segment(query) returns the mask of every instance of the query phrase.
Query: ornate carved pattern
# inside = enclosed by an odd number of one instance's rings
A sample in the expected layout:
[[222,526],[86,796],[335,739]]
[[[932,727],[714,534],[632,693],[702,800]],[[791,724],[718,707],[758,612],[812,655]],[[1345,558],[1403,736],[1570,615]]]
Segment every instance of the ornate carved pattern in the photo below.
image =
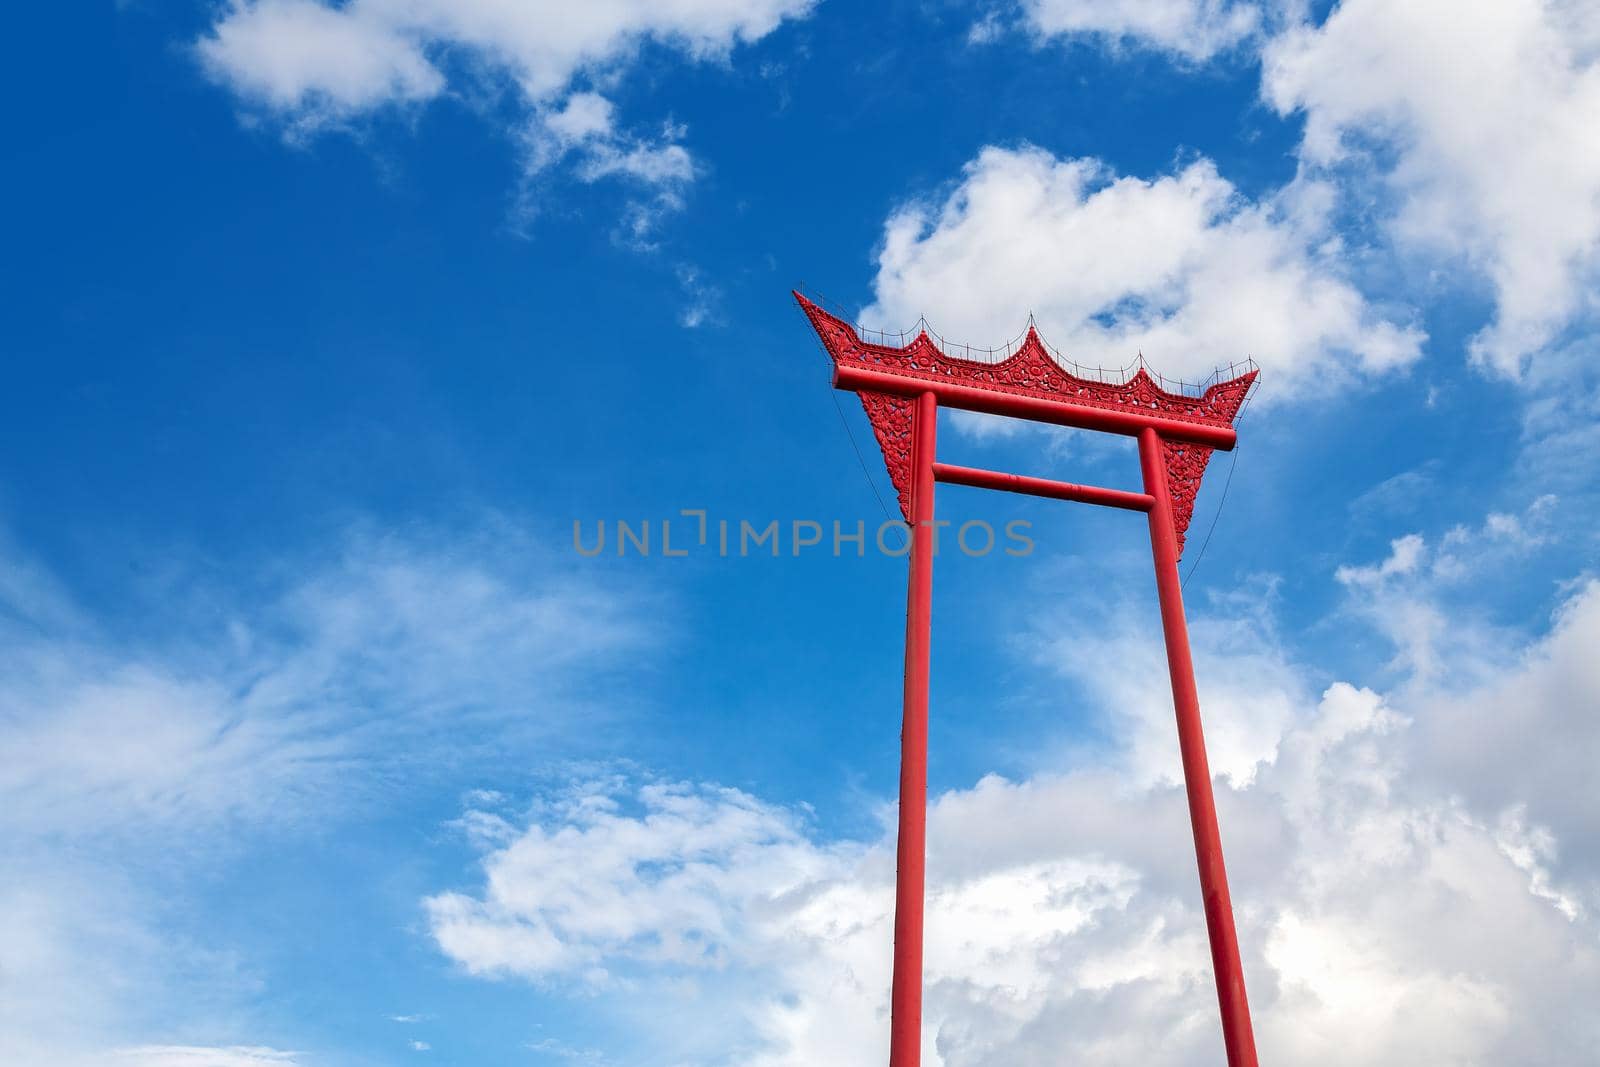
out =
[[911,523],[911,502],[913,424],[914,401],[909,398],[869,391],[860,391],[858,395],[871,424],[886,463],[891,481],[897,492],[901,511],[907,523]]
[[1213,450],[1209,447],[1163,439],[1162,448],[1177,544],[1177,553],[1180,558],[1185,548],[1186,534],[1193,515],[1194,503],[1208,462]]
[[1210,425],[1230,425],[1256,376],[1254,371],[1213,385],[1197,398],[1163,390],[1141,366],[1127,383],[1113,384],[1080,377],[1063,369],[1051,356],[1031,326],[1018,352],[995,364],[946,356],[924,331],[907,345],[899,348],[863,342],[854,328],[796,293],[799,302],[833,360],[918,380],[946,380],[964,385],[1051,401],[1114,410],[1132,407],[1154,412],[1170,419]]
[[[918,381],[951,381],[958,384],[1065,404],[1113,410],[1139,408],[1169,419],[1216,426],[1231,426],[1256,376],[1256,370],[1215,384],[1196,397],[1162,389],[1142,365],[1126,383],[1114,384],[1077,376],[1056,363],[1031,325],[1017,353],[993,364],[947,356],[924,331],[902,348],[863,342],[855,328],[796,293],[799,303],[835,364],[851,364]],[[907,522],[910,516],[912,400],[884,394],[861,392],[861,398],[882,449]],[[1212,448],[1163,439],[1163,452],[1180,556],[1200,485]]]

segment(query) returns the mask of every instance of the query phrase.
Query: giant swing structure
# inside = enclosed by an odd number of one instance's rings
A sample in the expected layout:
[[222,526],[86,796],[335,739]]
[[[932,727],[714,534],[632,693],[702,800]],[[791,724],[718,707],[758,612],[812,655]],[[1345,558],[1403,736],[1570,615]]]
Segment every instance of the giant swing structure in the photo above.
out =
[[[911,529],[902,722],[889,1067],[920,1067],[921,1048],[928,699],[935,484],[941,482],[1099,505],[1146,513],[1175,709],[1184,778],[1228,1067],[1256,1067],[1257,1059],[1224,864],[1177,567],[1198,490],[1211,453],[1236,446],[1234,421],[1258,373],[1253,364],[1230,367],[1230,376],[1200,390],[1168,389],[1140,363],[1134,374],[1116,382],[1054,359],[1031,324],[1019,346],[994,358],[951,355],[924,330],[898,347],[865,340],[859,330],[795,291],[794,295],[833,362],[833,386],[858,394],[881,449],[905,520]],[[1144,491],[1102,488],[940,463],[936,454],[936,419],[941,406],[1136,438]]]

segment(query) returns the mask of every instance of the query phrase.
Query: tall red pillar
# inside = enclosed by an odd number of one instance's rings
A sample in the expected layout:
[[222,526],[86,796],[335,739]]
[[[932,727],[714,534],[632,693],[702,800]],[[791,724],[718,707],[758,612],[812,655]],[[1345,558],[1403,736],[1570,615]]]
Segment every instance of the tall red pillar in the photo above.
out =
[[1145,491],[1154,500],[1148,518],[1163,630],[1175,707],[1184,778],[1229,1067],[1257,1067],[1257,1059],[1211,783],[1182,598],[1176,531],[1160,436],[1150,427],[1139,433],[1138,444]]
[[912,428],[912,520],[907,609],[898,822],[894,950],[891,1001],[890,1067],[920,1067],[925,873],[929,666],[930,662],[931,587],[934,549],[934,460],[936,452],[937,404],[931,391],[916,397]]

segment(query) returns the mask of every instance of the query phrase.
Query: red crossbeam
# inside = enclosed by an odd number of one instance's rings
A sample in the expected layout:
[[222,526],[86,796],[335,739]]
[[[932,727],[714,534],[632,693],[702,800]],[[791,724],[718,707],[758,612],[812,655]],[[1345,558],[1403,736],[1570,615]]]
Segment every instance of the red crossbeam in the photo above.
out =
[[1002,490],[1041,497],[1094,504],[1143,512],[1151,511],[1155,499],[1148,494],[1089,486],[936,462],[933,467],[935,481],[978,488]]
[[1169,417],[1158,411],[1131,408],[1116,410],[1073,403],[1068,400],[1052,400],[938,379],[888,372],[837,361],[833,381],[837,389],[913,397],[931,391],[940,406],[1051,424],[1137,437],[1145,429],[1155,429],[1164,439],[1189,442],[1225,451],[1234,449],[1238,437],[1231,425],[1197,422]]

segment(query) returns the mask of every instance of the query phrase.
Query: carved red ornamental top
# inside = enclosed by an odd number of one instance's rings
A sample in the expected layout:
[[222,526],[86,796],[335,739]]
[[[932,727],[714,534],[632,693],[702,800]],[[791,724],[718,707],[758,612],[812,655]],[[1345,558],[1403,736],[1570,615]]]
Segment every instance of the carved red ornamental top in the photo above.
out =
[[1181,554],[1201,479],[1213,449],[1231,450],[1236,442],[1233,422],[1258,373],[1250,363],[1244,373],[1211,385],[1196,397],[1163,389],[1142,365],[1125,382],[1109,383],[1068,371],[1051,356],[1031,323],[1018,350],[1000,361],[988,362],[948,356],[923,329],[909,344],[895,347],[863,341],[857,329],[796,292],[795,297],[834,363],[834,386],[858,393],[880,445],[906,521],[910,522],[912,399],[921,393],[933,392],[940,406],[1136,436],[1145,428],[1154,428],[1161,437],[1178,547]]

